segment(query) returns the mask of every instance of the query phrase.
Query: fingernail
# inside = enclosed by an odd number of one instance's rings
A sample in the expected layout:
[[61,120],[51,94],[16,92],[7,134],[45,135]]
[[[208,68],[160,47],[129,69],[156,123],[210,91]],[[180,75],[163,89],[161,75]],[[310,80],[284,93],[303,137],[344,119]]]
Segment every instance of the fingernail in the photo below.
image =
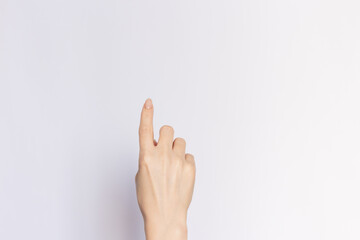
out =
[[145,108],[148,109],[152,108],[153,104],[152,105],[152,101],[149,97],[147,100],[146,98],[145,104]]

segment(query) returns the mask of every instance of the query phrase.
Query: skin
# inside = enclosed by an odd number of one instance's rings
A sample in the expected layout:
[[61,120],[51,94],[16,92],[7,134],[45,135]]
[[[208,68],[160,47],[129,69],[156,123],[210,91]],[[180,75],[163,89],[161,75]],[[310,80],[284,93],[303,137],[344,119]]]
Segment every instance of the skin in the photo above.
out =
[[142,109],[139,130],[139,167],[135,179],[138,204],[144,219],[145,236],[147,240],[187,240],[187,212],[192,199],[194,187],[196,169],[193,154],[185,153],[186,143],[183,138],[178,138],[174,139],[174,130],[170,125],[165,125],[160,128],[158,142],[154,139],[153,120],[154,107],[150,98],[145,101]]

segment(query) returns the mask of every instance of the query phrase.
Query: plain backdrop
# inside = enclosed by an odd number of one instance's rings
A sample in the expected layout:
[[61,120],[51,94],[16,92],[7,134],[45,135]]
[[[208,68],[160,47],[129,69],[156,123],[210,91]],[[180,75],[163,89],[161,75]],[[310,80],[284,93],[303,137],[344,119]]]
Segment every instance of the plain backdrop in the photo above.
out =
[[156,139],[160,127],[165,124],[174,126],[176,136],[187,139],[187,151],[195,156],[197,171],[194,196],[188,215],[189,240],[214,240],[225,239],[248,240],[359,240],[360,235],[360,4],[358,0],[181,0],[0,0],[0,240],[144,240],[142,217],[137,204],[134,180],[138,164],[138,127],[141,108],[146,98],[152,97],[155,109],[154,125]]

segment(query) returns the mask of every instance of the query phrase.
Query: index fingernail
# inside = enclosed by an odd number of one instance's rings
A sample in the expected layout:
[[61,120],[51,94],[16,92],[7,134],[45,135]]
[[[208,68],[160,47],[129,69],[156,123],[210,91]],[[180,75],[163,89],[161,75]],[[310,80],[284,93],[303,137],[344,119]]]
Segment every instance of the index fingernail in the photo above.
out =
[[145,108],[148,109],[149,109],[153,106],[152,101],[149,97],[145,102]]

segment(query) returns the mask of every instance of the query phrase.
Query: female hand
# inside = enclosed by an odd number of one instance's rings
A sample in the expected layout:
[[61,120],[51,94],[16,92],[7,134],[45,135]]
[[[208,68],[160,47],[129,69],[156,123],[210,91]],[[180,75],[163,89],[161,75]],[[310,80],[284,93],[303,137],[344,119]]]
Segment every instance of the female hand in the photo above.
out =
[[140,146],[139,157],[139,168],[135,178],[138,203],[144,219],[145,232],[147,240],[183,240],[187,239],[187,211],[191,201],[193,193],[195,178],[195,164],[193,155],[185,152],[185,141],[182,137],[174,139],[174,131],[172,127],[167,125],[162,126],[160,129],[158,142],[155,141],[153,130],[153,114],[154,110],[151,99],[147,99],[142,109],[139,130],[139,142]]

